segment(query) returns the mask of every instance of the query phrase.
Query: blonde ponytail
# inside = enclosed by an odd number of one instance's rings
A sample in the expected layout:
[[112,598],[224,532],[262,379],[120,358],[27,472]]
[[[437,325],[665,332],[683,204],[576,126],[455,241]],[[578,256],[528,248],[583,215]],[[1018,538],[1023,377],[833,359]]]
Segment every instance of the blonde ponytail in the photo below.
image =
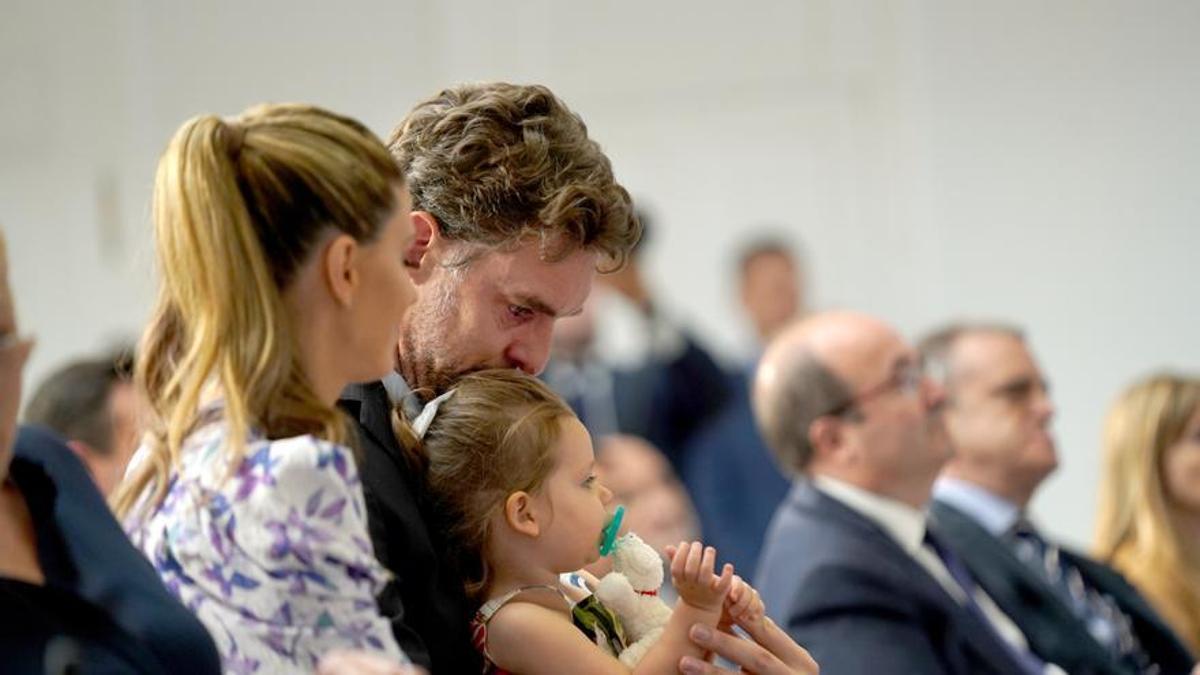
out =
[[112,498],[117,513],[125,517],[151,486],[150,503],[157,503],[165,492],[170,471],[179,464],[183,440],[196,425],[203,406],[218,402],[229,427],[227,457],[232,468],[242,458],[247,435],[253,427],[271,439],[310,433],[340,444],[352,438],[343,414],[317,399],[300,365],[282,293],[327,228],[336,228],[366,243],[378,235],[385,217],[394,207],[394,189],[402,178],[381,143],[358,122],[307,106],[281,105],[255,108],[231,123],[209,115],[190,120],[177,132],[161,160],[156,177],[153,212],[161,284],[156,307],[142,340],[136,380],[148,403],[148,459],[137,466]]

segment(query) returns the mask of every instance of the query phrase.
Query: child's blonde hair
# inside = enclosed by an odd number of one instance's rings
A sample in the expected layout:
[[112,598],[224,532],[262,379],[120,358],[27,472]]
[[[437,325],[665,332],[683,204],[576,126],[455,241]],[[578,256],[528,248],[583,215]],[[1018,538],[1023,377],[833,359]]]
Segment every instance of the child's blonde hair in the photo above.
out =
[[460,378],[454,386],[454,393],[442,403],[423,440],[418,445],[404,421],[394,419],[401,442],[418,455],[418,460],[426,465],[428,481],[455,548],[468,594],[477,600],[488,588],[493,572],[487,561],[486,545],[490,535],[493,515],[502,508],[508,495],[520,491],[538,491],[558,461],[552,450],[559,437],[563,418],[574,416],[568,405],[537,378],[509,369],[477,372]]

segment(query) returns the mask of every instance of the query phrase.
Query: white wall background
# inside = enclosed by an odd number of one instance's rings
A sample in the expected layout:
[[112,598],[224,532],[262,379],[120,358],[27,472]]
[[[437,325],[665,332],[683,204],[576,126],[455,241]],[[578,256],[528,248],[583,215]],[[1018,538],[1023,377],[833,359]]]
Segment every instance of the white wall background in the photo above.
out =
[[885,0],[793,0],[764,4],[673,0],[604,2],[422,0],[213,2],[4,0],[0,12],[0,222],[7,233],[21,319],[40,342],[27,375],[35,380],[64,359],[136,335],[154,293],[147,207],[155,158],[179,123],[200,111],[231,114],[262,100],[306,100],[358,116],[384,135],[416,100],[456,81],[490,79],[546,82],[582,115],[613,159],[621,181],[653,207],[659,228],[649,255],[653,282],[662,298],[725,355],[746,350],[730,287],[730,257],[758,222],[783,223],[809,251],[815,306],[849,306],[881,314],[913,336],[939,321],[963,315],[1012,319],[1025,325],[1056,388],[1063,467],[1041,492],[1035,507],[1049,528],[1077,544],[1090,540],[1101,419],[1116,390],[1135,376],[1166,365],[1200,371],[1200,313],[1193,304],[1200,207],[1200,4],[1192,2]]

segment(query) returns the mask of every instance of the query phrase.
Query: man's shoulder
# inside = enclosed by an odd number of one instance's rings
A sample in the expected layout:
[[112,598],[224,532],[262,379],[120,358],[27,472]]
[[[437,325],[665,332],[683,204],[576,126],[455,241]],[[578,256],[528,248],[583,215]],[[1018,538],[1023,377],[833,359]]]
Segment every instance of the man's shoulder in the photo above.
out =
[[811,574],[838,574],[840,570],[855,578],[878,578],[882,584],[889,578],[901,575],[905,553],[863,517],[807,484],[797,483],[780,506],[768,532],[761,565],[765,575],[781,574],[799,580]]
[[14,456],[22,460],[42,467],[49,473],[58,473],[64,471],[72,471],[77,468],[82,469],[82,465],[75,454],[70,450],[63,439],[50,429],[36,425],[21,425],[14,441],[13,450]]

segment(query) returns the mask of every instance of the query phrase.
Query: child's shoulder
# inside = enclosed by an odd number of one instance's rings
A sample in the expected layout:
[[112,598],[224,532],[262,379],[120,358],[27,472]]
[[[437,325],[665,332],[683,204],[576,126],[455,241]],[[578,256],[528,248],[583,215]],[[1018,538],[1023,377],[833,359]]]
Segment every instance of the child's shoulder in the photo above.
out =
[[[550,662],[560,660],[568,663],[598,649],[572,623],[570,611],[561,598],[547,593],[522,593],[520,597],[512,599],[496,610],[487,624],[487,654],[498,665],[511,672],[557,672]],[[549,602],[542,600],[541,595],[547,595]]]

